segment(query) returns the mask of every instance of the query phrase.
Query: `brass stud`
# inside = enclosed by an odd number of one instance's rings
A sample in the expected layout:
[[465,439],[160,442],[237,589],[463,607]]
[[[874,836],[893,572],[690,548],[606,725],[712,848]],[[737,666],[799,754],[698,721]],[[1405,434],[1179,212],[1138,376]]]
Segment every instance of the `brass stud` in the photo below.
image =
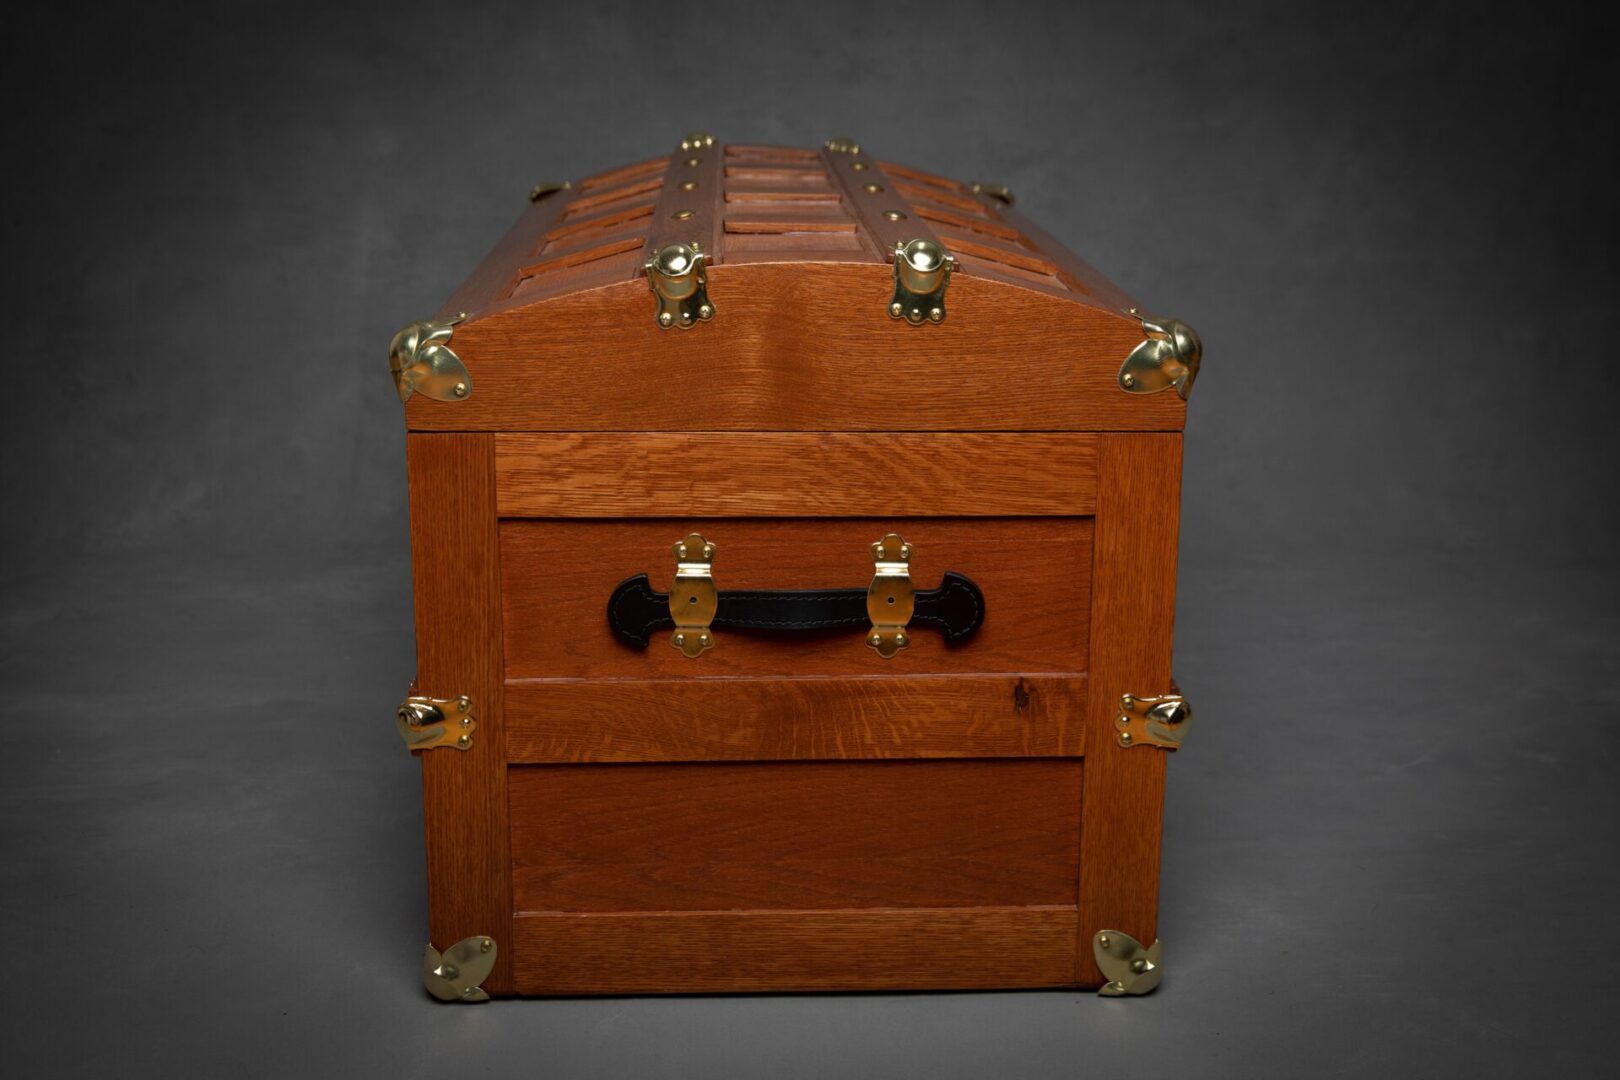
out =
[[856,161],[851,163],[851,169],[855,171],[866,171],[868,167],[865,162]]
[[900,317],[904,311],[903,305],[899,302],[895,302],[890,305],[890,312],[893,317]]
[[1120,381],[1124,387],[1129,388],[1135,385],[1135,378],[1132,373],[1126,372],[1120,376]]
[[882,185],[870,182],[863,185],[863,189],[869,193],[876,194],[881,193],[885,190]]
[[673,315],[668,312],[661,312],[658,316],[658,322],[663,326],[667,327],[673,324]]
[[888,220],[897,222],[905,219],[906,215],[900,211],[894,210],[889,210],[884,212],[883,216]]
[[455,396],[459,398],[463,398],[467,396],[468,392],[468,385],[464,382],[458,382],[453,389]]
[[457,739],[458,744],[464,748],[470,746],[471,740],[470,734],[463,734]]
[[1110,938],[1105,934],[1099,936],[1097,940],[1099,946],[1105,949],[1110,948]]
[[484,938],[480,944],[480,948],[481,952],[488,953],[494,946],[493,940],[489,938]]
[[1128,732],[1119,732],[1118,740],[1121,746],[1129,747],[1133,741],[1132,735]]
[[683,191],[691,191],[696,189],[698,185],[697,181],[693,180],[687,180],[679,183],[679,189]]
[[688,167],[696,167],[701,164],[701,159],[696,157],[692,157],[685,160],[685,165]]
[[695,211],[691,209],[683,209],[676,212],[671,215],[672,219],[677,220],[686,220],[695,216]]

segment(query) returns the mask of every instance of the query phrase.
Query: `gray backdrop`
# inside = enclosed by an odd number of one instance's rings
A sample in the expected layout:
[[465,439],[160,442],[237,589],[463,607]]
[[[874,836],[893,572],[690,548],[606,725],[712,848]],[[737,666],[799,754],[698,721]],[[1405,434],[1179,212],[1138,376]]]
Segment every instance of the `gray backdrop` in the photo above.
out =
[[[1501,16],[1480,5],[1127,4],[359,5],[93,9],[30,4],[7,50],[12,153],[4,218],[10,400],[6,439],[0,902],[12,957],[3,992],[7,1059],[43,1075],[961,1076],[1367,1075],[1414,1067],[1485,1076],[1612,1068],[1619,959],[1616,784],[1620,611],[1614,480],[1615,121],[1602,27],[1556,4]],[[1070,993],[573,1000],[445,1009],[426,1000],[416,979],[425,918],[417,770],[392,733],[391,711],[413,670],[401,417],[383,355],[396,327],[433,311],[521,210],[528,186],[644,158],[699,125],[729,140],[811,144],[847,132],[889,159],[1010,185],[1029,214],[1144,301],[1199,328],[1207,348],[1188,428],[1177,668],[1199,720],[1171,770],[1162,919],[1168,976],[1156,996],[1121,1003]]]

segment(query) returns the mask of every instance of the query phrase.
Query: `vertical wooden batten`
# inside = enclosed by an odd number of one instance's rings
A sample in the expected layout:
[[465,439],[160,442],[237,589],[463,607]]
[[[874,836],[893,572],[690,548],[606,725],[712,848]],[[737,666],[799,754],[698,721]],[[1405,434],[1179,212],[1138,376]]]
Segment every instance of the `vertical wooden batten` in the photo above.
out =
[[431,943],[442,951],[464,938],[485,934],[497,942],[497,965],[483,985],[493,995],[512,991],[512,915],[503,715],[499,542],[495,500],[494,439],[490,434],[412,433],[406,438],[411,509],[418,693],[439,699],[470,695],[477,726],[469,749],[439,748],[422,752]]
[[1094,529],[1089,695],[1080,861],[1078,983],[1095,987],[1105,981],[1092,953],[1092,936],[1100,929],[1120,930],[1148,946],[1155,940],[1166,751],[1148,745],[1120,746],[1114,722],[1124,693],[1146,696],[1170,693],[1180,490],[1182,437],[1178,434],[1113,434],[1100,437],[1098,507]]

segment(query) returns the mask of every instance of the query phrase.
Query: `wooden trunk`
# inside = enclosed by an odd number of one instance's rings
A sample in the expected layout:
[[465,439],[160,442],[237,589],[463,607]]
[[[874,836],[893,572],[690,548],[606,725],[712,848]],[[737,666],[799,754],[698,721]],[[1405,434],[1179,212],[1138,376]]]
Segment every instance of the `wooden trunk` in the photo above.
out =
[[[692,135],[673,154],[543,193],[434,320],[402,330],[391,357],[405,403],[418,649],[415,701],[467,699],[470,723],[457,727],[454,705],[399,721],[423,767],[432,957],[470,939],[479,961],[425,976],[469,999],[492,995],[1099,986],[1098,932],[1154,943],[1165,754],[1180,736],[1145,738],[1120,701],[1169,695],[1184,397],[1199,360],[1190,330],[1141,315],[1129,298],[1014,212],[1006,195],[879,161],[842,141],[820,151],[718,144]],[[708,539],[722,616],[730,593],[869,589],[879,537],[903,536],[918,591],[960,574],[980,590],[977,631],[960,643],[913,622],[906,647],[886,658],[867,642],[868,623],[809,631],[712,627],[712,647],[689,658],[663,626],[639,649],[603,617],[617,586],[637,573],[660,595],[675,585],[673,544],[692,533]],[[952,258],[942,297],[897,291],[896,247],[922,238]],[[710,316],[659,295],[692,282],[666,273],[669,244],[700,252]]]

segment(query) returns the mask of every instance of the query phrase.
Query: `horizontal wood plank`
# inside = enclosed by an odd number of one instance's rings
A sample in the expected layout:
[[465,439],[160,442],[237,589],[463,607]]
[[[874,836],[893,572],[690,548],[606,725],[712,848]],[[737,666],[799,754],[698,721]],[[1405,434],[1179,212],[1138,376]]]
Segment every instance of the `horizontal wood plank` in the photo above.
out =
[[[1091,533],[1091,518],[881,518],[506,519],[500,524],[507,678],[697,678],[743,676],[967,674],[1084,671],[1087,647]],[[886,661],[865,644],[863,632],[769,633],[729,629],[714,631],[715,646],[694,660],[670,646],[670,631],[655,634],[648,648],[638,649],[618,639],[609,628],[605,607],[614,588],[631,575],[647,573],[653,589],[668,590],[674,573],[673,542],[696,530],[717,545],[713,574],[720,590],[866,588],[873,578],[871,543],[894,530],[912,544],[911,575],[918,588],[936,588],[947,570],[966,575],[983,590],[986,615],[974,638],[949,646],[938,632],[918,627],[907,650]]]
[[530,995],[629,994],[701,992],[940,989],[1061,986],[1074,984],[1073,956],[1077,945],[1077,912],[1072,906],[869,910],[809,912],[757,911],[623,914],[521,913],[514,918],[516,991]]
[[607,911],[975,907],[1073,904],[1077,892],[1082,763],[1073,759],[976,760],[533,766],[509,769],[514,904],[517,910]]
[[917,516],[1090,515],[1095,509],[1097,436],[1084,434],[736,433],[690,434],[503,434],[496,437],[497,501],[503,517],[866,516]]
[[1079,756],[1084,751],[1085,674],[1033,675],[584,680],[580,679],[515,680],[506,683],[506,744],[509,762],[524,763],[1032,757]]

